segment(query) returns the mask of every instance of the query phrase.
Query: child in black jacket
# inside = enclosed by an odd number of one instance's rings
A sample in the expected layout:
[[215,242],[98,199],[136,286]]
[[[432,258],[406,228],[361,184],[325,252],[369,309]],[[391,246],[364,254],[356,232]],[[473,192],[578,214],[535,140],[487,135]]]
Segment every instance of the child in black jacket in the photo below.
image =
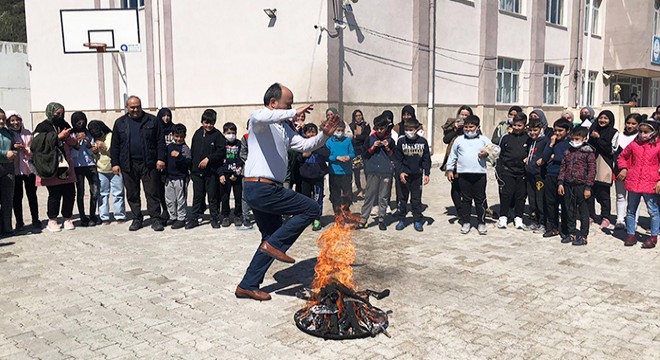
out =
[[[297,153],[297,160],[300,178],[301,192],[302,194],[311,198],[319,203],[320,215],[323,211],[324,185],[324,179],[328,172],[328,163],[330,152],[327,147],[323,146],[318,149],[309,153]],[[318,132],[318,127],[314,124],[310,123],[304,125],[302,132],[304,137],[308,138],[316,136]],[[317,231],[322,228],[319,217],[313,221],[313,231]]]
[[525,179],[531,220],[531,224],[523,229],[540,233],[545,233],[544,198],[546,164],[543,163],[543,153],[550,140],[549,136],[545,136],[544,131],[545,126],[540,119],[535,119],[530,121],[528,133],[529,137],[528,155],[525,161]]
[[410,195],[410,202],[413,215],[414,227],[416,231],[423,231],[422,202],[421,204],[422,188],[422,184],[426,186],[429,182],[431,163],[430,152],[427,140],[417,134],[420,124],[415,117],[405,120],[404,127],[405,136],[400,136],[394,152],[394,161],[396,174],[401,183],[401,191],[398,206],[399,223],[396,226],[396,230],[403,230],[405,226],[404,220],[408,211],[407,206],[408,198]]
[[237,140],[237,127],[233,122],[228,122],[223,125],[223,134],[226,140],[226,155],[223,163],[219,170],[219,174],[221,201],[221,213],[223,217],[222,226],[226,227],[230,226],[231,222],[229,218],[230,212],[230,194],[233,190],[234,196],[234,226],[239,227],[243,224],[242,213],[242,193],[243,171],[244,163],[240,157],[241,141]]
[[526,195],[525,176],[525,165],[524,161],[528,155],[529,137],[525,130],[527,118],[525,114],[521,112],[515,115],[511,123],[512,132],[502,137],[500,143],[501,152],[496,167],[496,173],[499,185],[500,205],[500,217],[497,226],[502,229],[507,227],[508,218],[507,216],[512,205],[513,205],[515,214],[514,225],[517,229],[522,229],[524,225],[522,219],[524,210]]
[[193,186],[193,194],[192,215],[185,229],[191,229],[199,225],[197,216],[203,212],[202,208],[204,203],[204,198],[208,196],[208,201],[211,218],[211,226],[214,228],[219,228],[220,224],[218,220],[219,216],[219,183],[217,175],[218,169],[223,163],[225,156],[225,152],[226,140],[224,136],[215,126],[217,115],[215,111],[211,109],[206,109],[202,115],[201,121],[202,125],[193,136],[191,147],[192,156],[191,175]]
[[168,225],[171,225],[172,229],[178,229],[182,228],[186,225],[187,213],[187,191],[189,176],[189,171],[192,158],[190,148],[185,144],[186,128],[183,124],[175,124],[172,128],[172,134],[174,141],[167,145],[167,172],[165,188],[165,200],[169,216]]

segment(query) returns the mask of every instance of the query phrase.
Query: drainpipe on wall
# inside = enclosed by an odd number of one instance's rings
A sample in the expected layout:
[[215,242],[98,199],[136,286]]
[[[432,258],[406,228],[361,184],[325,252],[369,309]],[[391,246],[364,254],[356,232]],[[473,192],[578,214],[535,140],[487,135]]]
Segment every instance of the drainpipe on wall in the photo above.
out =
[[429,39],[429,65],[428,88],[428,94],[427,123],[428,131],[425,133],[427,138],[431,154],[433,154],[434,111],[435,79],[435,66],[436,28],[436,0],[430,0],[430,4]]
[[584,67],[584,73],[583,78],[584,80],[582,98],[582,107],[587,106],[588,104],[588,94],[589,72],[589,68],[590,52],[592,32],[593,18],[593,4],[594,0],[586,0],[589,1],[589,5],[587,17],[588,17],[587,24],[587,44],[586,55],[583,59]]

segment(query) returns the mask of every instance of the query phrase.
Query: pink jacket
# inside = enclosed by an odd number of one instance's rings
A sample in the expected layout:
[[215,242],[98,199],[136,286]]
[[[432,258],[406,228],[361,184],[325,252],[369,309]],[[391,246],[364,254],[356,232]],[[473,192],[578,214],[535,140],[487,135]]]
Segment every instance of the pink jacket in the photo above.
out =
[[619,156],[617,161],[619,169],[628,169],[625,181],[625,189],[632,192],[641,193],[654,194],[656,184],[660,178],[659,170],[660,162],[660,143],[652,144],[648,142],[640,144],[638,138],[627,146]]
[[18,144],[22,144],[25,146],[23,151],[18,151],[18,155],[15,160],[15,175],[28,175],[32,174],[32,172],[28,165],[28,163],[32,155],[30,148],[33,138],[32,132],[24,128],[19,132],[14,132],[14,142]]

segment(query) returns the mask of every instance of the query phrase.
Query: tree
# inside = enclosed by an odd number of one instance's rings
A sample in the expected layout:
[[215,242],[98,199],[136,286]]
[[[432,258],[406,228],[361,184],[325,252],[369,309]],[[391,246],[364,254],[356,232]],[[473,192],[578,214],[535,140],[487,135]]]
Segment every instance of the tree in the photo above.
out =
[[23,42],[27,42],[25,14],[25,6],[23,0],[0,0],[0,41]]

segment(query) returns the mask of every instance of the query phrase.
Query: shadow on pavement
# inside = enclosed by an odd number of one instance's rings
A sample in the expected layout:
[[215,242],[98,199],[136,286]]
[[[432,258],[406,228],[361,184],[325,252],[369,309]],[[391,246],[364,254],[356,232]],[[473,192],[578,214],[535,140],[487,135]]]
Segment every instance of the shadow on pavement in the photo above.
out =
[[263,287],[261,290],[269,293],[274,292],[279,295],[291,296],[295,296],[296,293],[306,287],[311,287],[311,284],[314,278],[314,268],[317,262],[316,258],[311,258],[296,263],[290,267],[277,272],[273,276],[277,283]]

